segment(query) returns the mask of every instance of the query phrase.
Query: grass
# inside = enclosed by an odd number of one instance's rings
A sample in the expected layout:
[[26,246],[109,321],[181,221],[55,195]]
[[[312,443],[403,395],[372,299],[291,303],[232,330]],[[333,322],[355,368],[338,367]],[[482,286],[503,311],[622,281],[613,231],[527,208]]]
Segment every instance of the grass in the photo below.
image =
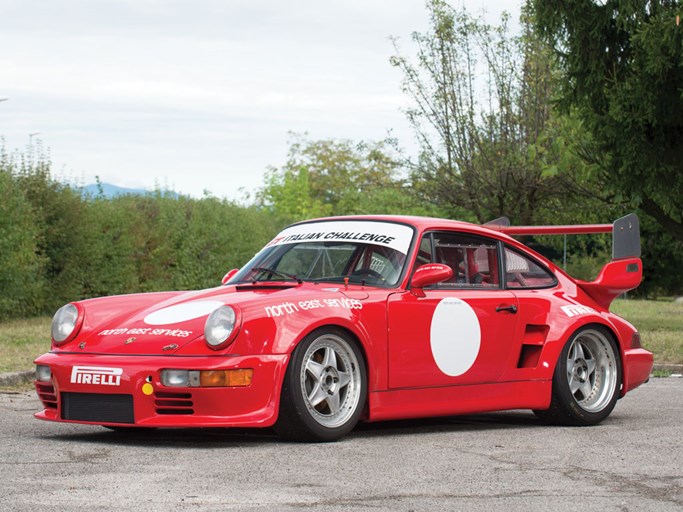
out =
[[50,331],[51,317],[39,317],[30,319],[19,319],[0,322],[0,373],[29,370],[34,368],[34,358],[50,350]]
[[674,373],[670,370],[664,370],[654,369],[651,375],[656,378],[664,378],[669,377]]
[[662,363],[683,364],[683,303],[676,303],[672,301],[616,300],[612,305],[611,310],[631,323],[640,331],[643,347],[655,353],[655,363]]
[[[656,363],[664,363],[683,364],[683,304],[669,301],[618,300],[612,304],[612,311],[629,321],[641,332],[643,346],[654,353]],[[50,317],[38,317],[38,318],[15,320],[0,322],[0,373],[27,370],[32,370],[34,366],[33,362],[36,357],[48,351],[50,347]]]

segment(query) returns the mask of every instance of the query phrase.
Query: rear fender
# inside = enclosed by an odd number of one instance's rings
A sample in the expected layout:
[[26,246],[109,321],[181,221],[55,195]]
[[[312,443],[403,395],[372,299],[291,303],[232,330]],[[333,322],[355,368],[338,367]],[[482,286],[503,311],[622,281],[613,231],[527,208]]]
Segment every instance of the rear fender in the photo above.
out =
[[638,258],[628,258],[624,259],[612,261],[604,266],[596,279],[591,282],[577,280],[577,284],[592,298],[602,307],[608,309],[613,300],[622,294],[638,287],[642,280],[642,261]]

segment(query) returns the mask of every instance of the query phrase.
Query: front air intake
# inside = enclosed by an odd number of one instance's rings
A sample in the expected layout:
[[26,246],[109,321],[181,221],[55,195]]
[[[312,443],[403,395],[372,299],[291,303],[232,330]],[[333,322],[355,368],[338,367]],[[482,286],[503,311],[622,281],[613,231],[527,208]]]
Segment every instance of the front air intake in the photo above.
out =
[[154,394],[156,413],[160,415],[189,415],[194,414],[192,397],[191,393],[158,392]]
[[39,382],[35,384],[37,393],[45,408],[57,409],[57,399],[54,387],[52,384],[45,383]]
[[122,394],[69,393],[61,392],[61,418],[65,420],[86,421],[100,423],[118,423],[131,424],[135,423],[134,416],[133,399],[132,395]]

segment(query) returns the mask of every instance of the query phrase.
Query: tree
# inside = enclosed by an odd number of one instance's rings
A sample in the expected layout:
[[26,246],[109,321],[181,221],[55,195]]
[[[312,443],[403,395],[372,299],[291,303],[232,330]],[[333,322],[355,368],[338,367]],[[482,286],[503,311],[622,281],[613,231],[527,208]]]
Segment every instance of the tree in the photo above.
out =
[[617,201],[626,199],[653,217],[678,240],[683,240],[683,30],[680,24],[680,2],[669,0],[614,0],[595,2],[584,0],[533,0],[539,33],[553,46],[562,70],[562,104],[566,110],[575,109],[594,140],[583,154],[597,167],[596,177],[609,198]]
[[264,187],[258,192],[257,199],[260,205],[268,208],[286,222],[330,215],[365,214],[375,213],[380,214],[429,214],[435,209],[420,205],[409,192],[410,185],[407,180],[401,178],[401,161],[390,141],[355,143],[349,140],[326,139],[311,141],[300,135],[294,135],[290,145],[288,160],[282,168],[271,167],[266,174]]
[[403,89],[414,103],[407,113],[421,144],[421,154],[415,170],[416,182],[425,200],[441,205],[449,214],[483,222],[504,214],[519,223],[532,223],[550,203],[561,203],[573,189],[557,154],[566,152],[551,135],[563,127],[550,108],[555,81],[550,53],[531,30],[531,12],[525,9],[523,19],[524,34],[517,39],[509,34],[506,15],[499,27],[492,27],[462,11],[456,11],[443,0],[427,0],[432,27],[429,32],[412,34],[417,50],[416,64],[403,55],[395,41],[396,55],[390,62],[403,72]]

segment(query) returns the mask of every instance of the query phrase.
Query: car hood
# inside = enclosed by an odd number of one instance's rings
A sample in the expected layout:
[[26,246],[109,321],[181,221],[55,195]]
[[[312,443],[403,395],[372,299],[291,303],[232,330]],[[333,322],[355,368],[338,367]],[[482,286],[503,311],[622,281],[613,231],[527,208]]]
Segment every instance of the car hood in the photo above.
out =
[[[155,355],[173,355],[191,342],[203,337],[205,321],[212,312],[223,305],[236,305],[248,317],[263,311],[262,305],[295,294],[302,297],[307,296],[306,289],[313,285],[286,284],[267,285],[223,286],[209,290],[144,294],[101,298],[81,302],[84,312],[84,325],[75,340],[58,350],[73,351],[81,353]],[[367,296],[364,292],[354,292],[354,296],[361,298],[359,294]],[[320,287],[314,289],[319,293]]]

